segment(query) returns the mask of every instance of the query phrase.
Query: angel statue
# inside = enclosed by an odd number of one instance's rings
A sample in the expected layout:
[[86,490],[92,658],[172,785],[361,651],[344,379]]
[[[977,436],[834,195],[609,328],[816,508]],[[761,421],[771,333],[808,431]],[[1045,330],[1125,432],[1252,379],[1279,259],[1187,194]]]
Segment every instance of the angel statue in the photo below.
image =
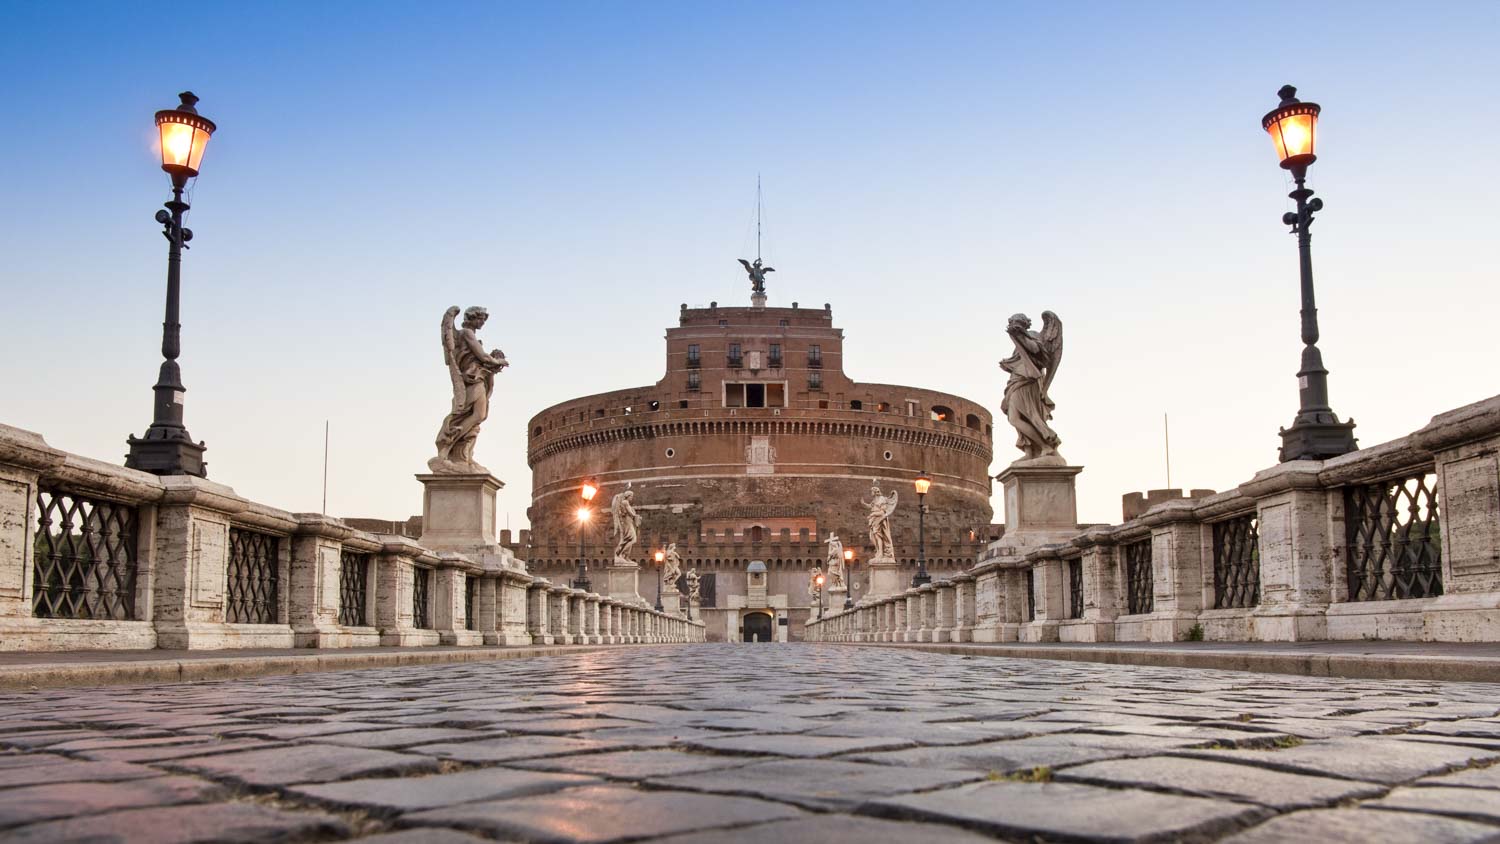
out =
[[676,590],[678,581],[682,574],[680,566],[681,558],[675,543],[670,543],[665,551],[664,556],[662,580],[665,588],[669,590]]
[[642,519],[632,505],[633,491],[628,489],[612,497],[610,508],[613,521],[613,531],[616,537],[615,563],[633,565],[633,561],[629,558],[628,554],[638,540],[638,530]]
[[894,491],[888,496],[882,494],[878,484],[872,482],[871,494],[873,498],[869,501],[861,500],[861,504],[867,508],[867,522],[874,551],[872,561],[894,559],[894,545],[889,520],[897,505],[898,492]]
[[744,267],[752,283],[752,293],[765,295],[765,273],[774,272],[774,268],[762,265],[762,260],[758,256],[753,263],[743,259],[737,259]]
[[445,362],[448,366],[453,392],[452,409],[444,420],[436,439],[437,455],[428,461],[430,471],[441,474],[488,473],[485,468],[474,462],[473,453],[481,423],[487,419],[495,374],[509,365],[501,350],[486,352],[476,333],[488,320],[488,312],[484,307],[474,306],[465,309],[462,329],[455,329],[454,322],[461,309],[454,306],[447,309],[441,321],[441,337]]
[[1043,325],[1040,334],[1030,331],[1031,321],[1023,314],[1012,315],[1006,329],[1015,346],[1015,354],[999,363],[1000,367],[1010,374],[1001,407],[1009,422],[1017,430],[1016,446],[1025,453],[1024,460],[1049,459],[1062,460],[1057,450],[1061,440],[1049,424],[1055,404],[1049,397],[1048,392],[1062,355],[1063,343],[1061,322],[1055,313],[1045,310],[1042,315]]
[[827,579],[830,590],[842,590],[846,588],[846,575],[843,543],[836,533],[831,533],[826,542],[828,549],[826,561],[826,567]]
[[688,570],[684,577],[687,586],[688,596],[690,603],[697,603],[701,601],[700,592],[700,582],[701,578],[695,567]]
[[819,581],[827,581],[820,566],[814,565],[809,572],[809,576],[808,593],[812,597],[816,599],[823,589],[824,583]]

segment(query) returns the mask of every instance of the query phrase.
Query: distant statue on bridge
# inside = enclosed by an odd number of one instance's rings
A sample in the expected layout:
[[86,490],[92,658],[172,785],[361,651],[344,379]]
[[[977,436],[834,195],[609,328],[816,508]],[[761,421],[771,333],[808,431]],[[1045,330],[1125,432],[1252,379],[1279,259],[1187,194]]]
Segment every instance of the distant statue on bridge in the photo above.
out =
[[845,568],[844,549],[842,542],[836,533],[831,533],[826,542],[828,549],[826,560],[826,577],[828,585],[831,591],[842,590],[846,588],[847,577]]
[[621,564],[634,564],[628,555],[638,540],[638,530],[642,519],[632,505],[633,491],[628,489],[612,497],[610,508],[613,521],[612,529],[616,537],[615,562]]
[[444,359],[449,371],[453,394],[451,410],[444,420],[436,439],[437,455],[428,461],[429,470],[436,474],[488,473],[486,468],[474,462],[473,453],[481,425],[488,415],[495,374],[509,365],[501,350],[486,351],[476,334],[489,318],[484,307],[474,306],[465,309],[462,329],[455,329],[454,322],[461,310],[455,305],[447,309],[441,321],[441,337]]
[[877,483],[872,483],[871,493],[872,497],[870,501],[861,500],[861,504],[867,508],[867,522],[871,541],[874,546],[874,554],[870,561],[894,560],[895,556],[890,522],[890,518],[897,506],[898,493],[894,490],[887,496],[882,493]]
[[684,576],[687,587],[690,604],[701,602],[700,591],[700,585],[701,577],[695,568],[690,568]]
[[662,579],[665,588],[669,590],[677,590],[678,581],[682,574],[681,567],[681,558],[675,543],[670,543],[666,549],[664,554]]
[[1030,331],[1031,320],[1023,314],[1015,314],[1010,318],[1006,330],[1015,347],[1015,354],[999,363],[999,367],[1010,374],[1001,406],[1002,411],[1017,433],[1016,446],[1024,452],[1024,461],[1063,462],[1058,450],[1060,438],[1050,425],[1055,405],[1048,393],[1062,355],[1063,344],[1062,325],[1056,314],[1045,310],[1042,315],[1043,325],[1040,333]]

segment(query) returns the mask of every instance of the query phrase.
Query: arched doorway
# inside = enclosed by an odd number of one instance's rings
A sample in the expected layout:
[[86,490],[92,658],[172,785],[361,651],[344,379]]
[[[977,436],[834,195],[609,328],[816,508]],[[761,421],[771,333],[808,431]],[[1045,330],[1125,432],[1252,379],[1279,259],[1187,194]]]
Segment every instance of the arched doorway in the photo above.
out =
[[773,626],[774,620],[769,613],[759,612],[745,614],[743,622],[743,642],[772,642]]

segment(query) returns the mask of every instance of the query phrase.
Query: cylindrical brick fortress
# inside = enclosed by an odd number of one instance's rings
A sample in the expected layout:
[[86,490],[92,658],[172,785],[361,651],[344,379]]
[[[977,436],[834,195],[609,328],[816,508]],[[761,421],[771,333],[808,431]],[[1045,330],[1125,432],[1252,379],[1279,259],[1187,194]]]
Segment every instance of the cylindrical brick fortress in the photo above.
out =
[[[822,559],[821,543],[834,531],[865,560],[871,550],[861,500],[869,500],[872,482],[901,496],[892,524],[900,560],[915,563],[918,513],[913,481],[923,469],[932,477],[926,525],[929,565],[940,573],[964,568],[984,544],[991,520],[992,419],[985,407],[968,399],[917,387],[852,382],[844,373],[841,329],[833,328],[831,308],[788,307],[681,308],[679,326],[667,330],[666,375],[656,384],[570,400],[541,411],[529,422],[528,461],[534,475],[529,555],[533,572],[557,578],[576,565],[581,484],[590,479],[601,487],[587,531],[589,566],[603,566],[609,557],[608,500],[628,487],[643,519],[634,557],[645,565],[641,592],[650,598],[650,553],[663,542],[676,542],[685,564],[708,572],[740,569],[753,558],[768,561],[769,593],[789,596],[789,610],[808,606],[807,569]],[[742,578],[718,576],[717,604],[744,590]],[[797,627],[806,614],[791,613]]]

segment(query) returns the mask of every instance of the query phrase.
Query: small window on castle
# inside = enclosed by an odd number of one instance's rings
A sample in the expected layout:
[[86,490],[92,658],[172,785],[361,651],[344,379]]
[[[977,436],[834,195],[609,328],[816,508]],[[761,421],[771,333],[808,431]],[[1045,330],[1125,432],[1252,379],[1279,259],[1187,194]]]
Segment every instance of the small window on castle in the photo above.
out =
[[789,327],[789,321],[785,319],[781,319],[779,322],[779,327],[785,328]]
[[679,400],[679,409],[686,409],[690,406],[688,400]]
[[633,411],[633,406],[625,406],[623,409],[623,415],[632,415]]
[[687,355],[686,362],[688,367],[697,367],[701,364],[700,347],[698,344],[689,344],[687,351]]
[[603,418],[605,415],[605,409],[597,409],[595,412],[595,418]]
[[809,373],[809,389],[817,391],[822,389],[822,382],[821,373],[816,371]]
[[694,371],[688,373],[687,389],[690,391],[698,391],[701,386],[701,376],[699,372]]
[[930,408],[930,417],[933,421],[950,422],[954,420],[954,411],[950,408],[940,405],[936,405]]
[[819,405],[818,405],[820,409],[829,409],[829,401],[825,399],[826,400],[819,400]]
[[975,430],[980,430],[982,424],[980,418],[975,414],[968,414],[966,417],[966,427]]
[[728,327],[728,319],[720,319],[717,324],[721,327]]
[[537,426],[533,431],[533,436],[541,436],[543,432],[543,428],[541,426]]
[[882,401],[877,403],[877,412],[890,412],[890,403]]
[[850,400],[850,410],[863,410],[863,405],[861,400]]
[[743,359],[741,344],[737,343],[730,343],[727,357],[729,367],[738,368],[741,364]]

